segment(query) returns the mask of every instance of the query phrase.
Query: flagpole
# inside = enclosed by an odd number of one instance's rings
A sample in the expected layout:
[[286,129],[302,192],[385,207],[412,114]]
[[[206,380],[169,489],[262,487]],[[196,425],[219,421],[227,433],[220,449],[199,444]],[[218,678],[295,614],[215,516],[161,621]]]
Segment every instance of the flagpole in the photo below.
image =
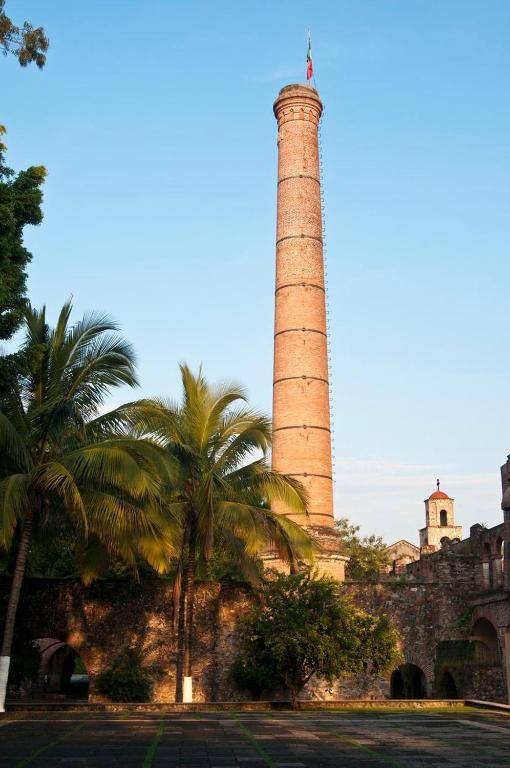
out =
[[311,33],[308,29],[308,40],[307,57],[306,84],[308,87],[312,87],[317,90],[313,61],[311,45]]
[[307,85],[309,86],[308,70],[309,66],[309,56],[311,56],[311,33],[309,28],[308,31],[308,38],[307,43],[308,41],[307,54],[307,73],[306,71]]

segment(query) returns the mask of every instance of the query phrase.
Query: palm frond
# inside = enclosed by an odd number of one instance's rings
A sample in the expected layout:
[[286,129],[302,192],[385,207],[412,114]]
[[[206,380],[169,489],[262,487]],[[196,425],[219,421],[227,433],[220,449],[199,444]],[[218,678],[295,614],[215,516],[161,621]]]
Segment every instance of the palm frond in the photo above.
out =
[[35,347],[48,344],[49,328],[46,322],[46,308],[44,305],[41,310],[37,310],[28,302],[25,307],[24,312],[25,346]]
[[261,562],[257,552],[254,556],[246,550],[245,542],[240,539],[231,531],[227,529],[222,529],[221,534],[220,543],[224,548],[228,554],[230,562],[234,565],[238,567],[246,581],[255,588],[260,587],[262,582],[261,576],[262,572]]
[[68,334],[68,325],[72,309],[72,300],[70,299],[62,306],[56,326],[51,334],[51,356],[53,360],[58,357],[59,353],[66,341]]
[[226,427],[221,429],[219,439],[217,443],[218,449],[217,467],[226,472],[233,470],[245,463],[247,457],[252,456],[254,452],[259,451],[265,454],[270,445],[271,435],[271,426],[270,421],[266,416],[245,410],[235,418],[230,420]]
[[3,461],[8,462],[17,468],[23,470],[30,470],[32,463],[32,458],[24,440],[15,428],[10,420],[5,414],[0,411],[0,449]]
[[66,508],[72,516],[77,518],[82,524],[86,533],[87,530],[87,520],[84,503],[79,489],[73,476],[67,467],[58,461],[54,460],[40,466],[33,472],[32,480],[35,491],[42,497],[50,497],[53,495],[60,497]]
[[91,536],[77,548],[76,557],[76,565],[80,576],[83,582],[86,586],[90,585],[93,581],[106,575],[111,564],[111,554],[103,542],[96,538]]
[[153,537],[164,536],[159,524],[158,516],[154,512],[154,507],[147,503],[143,503],[113,490],[90,490],[83,496],[86,502],[87,518],[88,527],[101,541],[108,542],[111,547],[116,540],[122,541],[135,540],[142,537]]
[[71,305],[69,301],[62,309],[59,321],[53,335],[52,366],[54,383],[57,383],[65,370],[71,370],[82,365],[82,357],[95,341],[104,334],[119,332],[119,325],[107,315],[96,313],[89,313],[69,328],[69,318]]
[[221,534],[226,531],[230,531],[237,539],[243,542],[246,552],[251,555],[255,555],[261,551],[270,543],[271,539],[264,518],[260,513],[261,509],[255,505],[238,501],[218,501],[215,508],[216,516],[216,525]]
[[172,539],[150,536],[152,537],[141,537],[134,540],[133,545],[136,551],[157,573],[162,574],[166,573],[170,570],[172,563],[172,558],[174,558],[176,553]]
[[283,474],[270,469],[264,459],[259,459],[229,474],[228,479],[230,485],[238,492],[243,489],[268,500],[268,502],[279,501],[283,502],[287,508],[295,514],[307,515],[308,494],[302,483],[292,476]]
[[166,454],[156,446],[148,442],[126,438],[85,445],[61,457],[61,462],[69,471],[79,485],[93,483],[95,487],[110,486],[123,489],[130,495],[137,499],[159,496],[162,478],[170,479],[171,468]]
[[284,515],[267,510],[262,510],[270,533],[272,545],[284,561],[291,562],[304,561],[309,564],[313,563],[320,547],[314,536],[297,523]]
[[201,420],[200,431],[199,448],[202,450],[209,440],[221,430],[222,422],[225,413],[233,404],[239,400],[246,400],[246,394],[242,388],[234,384],[225,383],[208,392],[207,404]]
[[9,548],[16,526],[17,521],[22,519],[30,509],[29,488],[29,477],[25,474],[13,474],[0,481],[0,542],[6,549]]
[[103,333],[87,345],[80,355],[79,364],[68,371],[67,398],[76,398],[83,408],[94,410],[103,403],[105,395],[113,388],[122,385],[137,386],[138,382],[135,371],[135,358],[132,346],[123,340],[119,335]]

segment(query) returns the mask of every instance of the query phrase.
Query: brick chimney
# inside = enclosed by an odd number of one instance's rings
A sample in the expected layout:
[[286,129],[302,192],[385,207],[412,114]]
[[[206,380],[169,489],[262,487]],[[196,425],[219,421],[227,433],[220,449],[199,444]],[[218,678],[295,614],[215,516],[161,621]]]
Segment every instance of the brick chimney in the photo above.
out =
[[319,569],[343,581],[345,559],[340,554],[334,529],[328,359],[318,139],[318,126],[322,111],[322,103],[316,90],[305,85],[288,85],[281,90],[274,104],[274,112],[278,125],[278,175],[273,395],[273,434],[272,463],[274,469],[294,476],[304,484],[309,494],[309,517],[305,519],[288,512],[283,504],[274,505],[275,510],[288,516],[311,530],[321,541],[324,551],[319,563]]

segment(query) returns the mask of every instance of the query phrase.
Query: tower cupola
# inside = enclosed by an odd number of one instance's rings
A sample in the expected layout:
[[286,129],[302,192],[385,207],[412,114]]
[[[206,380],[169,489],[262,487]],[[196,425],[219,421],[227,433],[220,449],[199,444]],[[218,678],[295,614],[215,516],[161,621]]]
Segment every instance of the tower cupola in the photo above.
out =
[[440,489],[440,479],[436,480],[436,490],[425,500],[426,526],[420,530],[420,547],[426,551],[434,551],[440,548],[444,539],[453,540],[462,539],[462,527],[455,524],[455,501],[446,493]]

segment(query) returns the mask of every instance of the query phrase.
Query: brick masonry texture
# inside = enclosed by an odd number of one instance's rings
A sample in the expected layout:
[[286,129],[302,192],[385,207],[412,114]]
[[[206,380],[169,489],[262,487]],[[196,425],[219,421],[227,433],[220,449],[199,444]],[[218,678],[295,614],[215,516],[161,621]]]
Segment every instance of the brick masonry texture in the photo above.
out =
[[[283,88],[273,106],[278,125],[278,203],[277,207],[273,422],[274,431],[272,452],[273,468],[295,476],[305,485],[309,493],[309,525],[325,527],[333,525],[332,473],[326,318],[318,140],[318,124],[322,110],[320,98],[314,89],[299,85]],[[279,513],[289,514],[282,503],[274,506]],[[343,576],[343,563],[336,561],[335,565]],[[299,523],[301,518],[291,515]]]

